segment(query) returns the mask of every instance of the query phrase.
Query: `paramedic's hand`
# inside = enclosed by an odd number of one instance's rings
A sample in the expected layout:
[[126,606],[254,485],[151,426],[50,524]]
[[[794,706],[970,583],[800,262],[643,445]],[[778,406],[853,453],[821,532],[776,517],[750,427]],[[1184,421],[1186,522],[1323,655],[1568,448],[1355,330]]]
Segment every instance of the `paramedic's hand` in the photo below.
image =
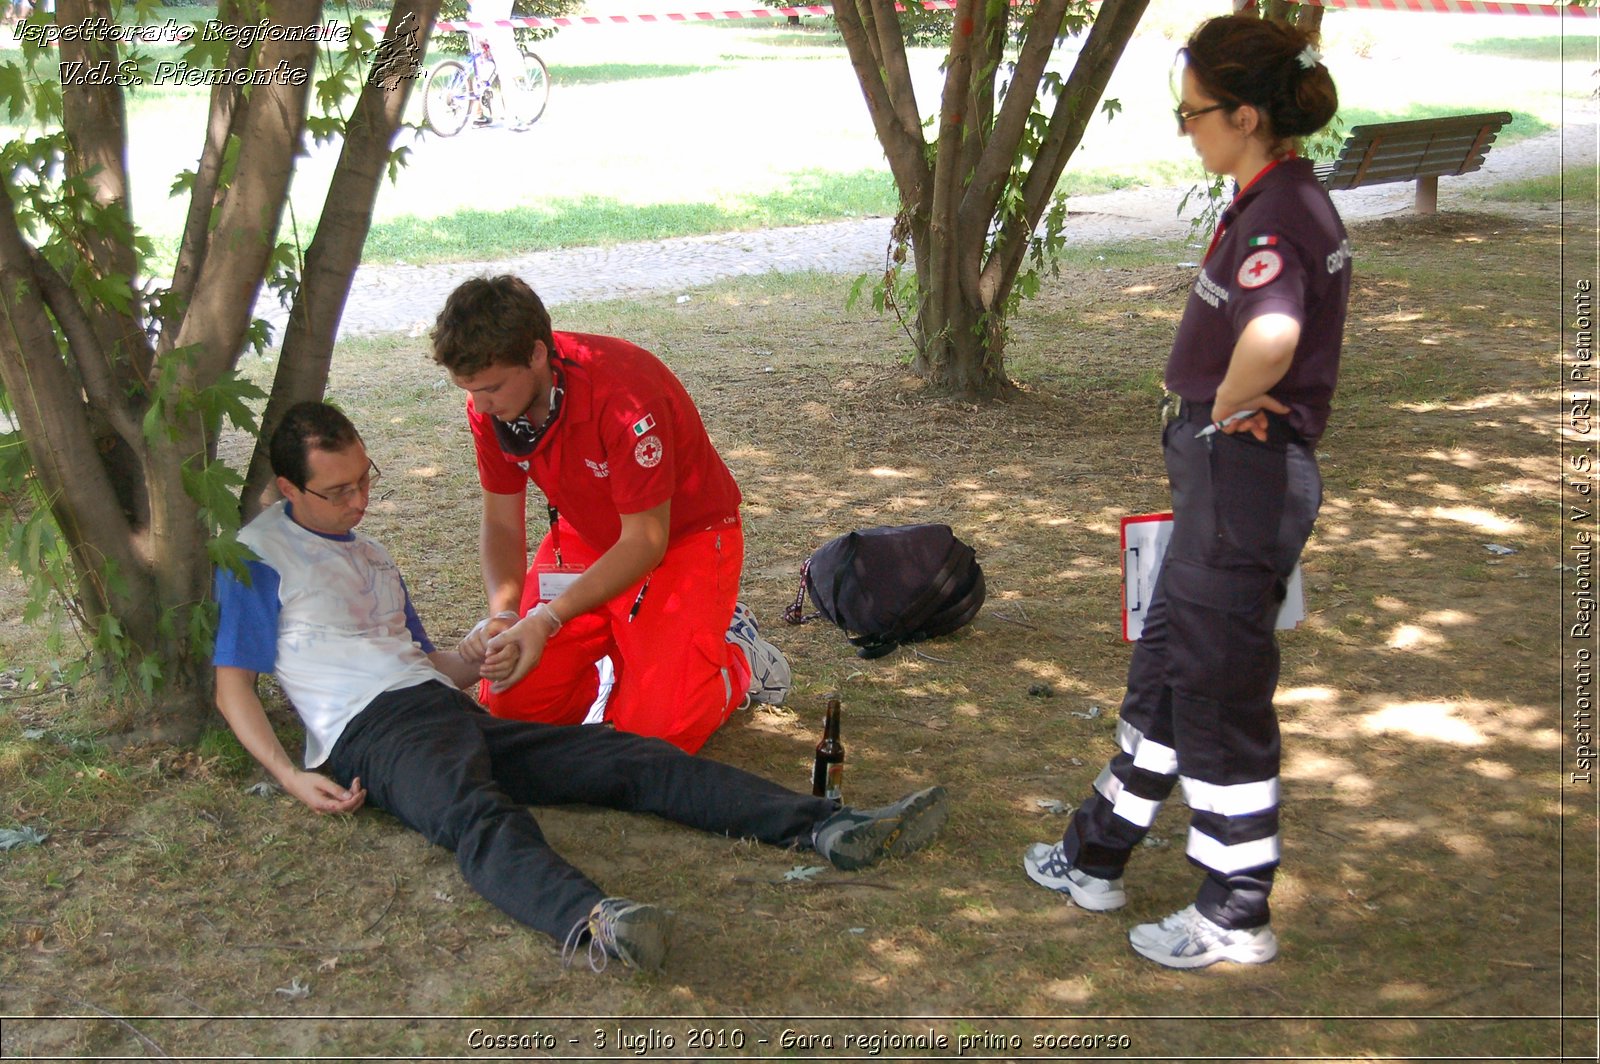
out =
[[551,632],[549,625],[537,612],[524,618],[488,641],[488,652],[479,673],[491,682],[490,692],[498,694],[512,687],[537,666]]
[[[1218,431],[1229,434],[1248,432],[1259,442],[1265,442],[1268,434],[1268,424],[1267,411],[1282,415],[1290,414],[1290,408],[1270,395],[1262,394],[1242,403],[1226,403],[1219,398],[1214,404],[1212,412],[1212,423],[1218,427]],[[1245,410],[1256,410],[1253,415],[1226,425],[1222,424],[1228,417]]]
[[465,662],[474,665],[481,665],[487,656],[489,640],[512,626],[520,617],[515,611],[502,611],[477,623],[458,644],[457,652]]
[[279,778],[279,782],[286,791],[320,814],[350,814],[361,808],[367,794],[359,778],[353,779],[348,791],[328,777],[313,772],[296,770]]

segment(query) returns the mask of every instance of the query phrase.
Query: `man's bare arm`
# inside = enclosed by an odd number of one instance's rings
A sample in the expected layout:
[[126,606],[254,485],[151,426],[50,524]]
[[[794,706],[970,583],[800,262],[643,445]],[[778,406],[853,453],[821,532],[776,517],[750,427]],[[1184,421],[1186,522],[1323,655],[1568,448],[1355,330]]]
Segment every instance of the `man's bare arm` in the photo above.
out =
[[480,561],[490,615],[518,610],[527,571],[526,510],[525,493],[499,494],[484,491],[483,496],[483,509],[480,533]]
[[347,790],[326,776],[300,769],[285,751],[272,728],[255,689],[256,673],[235,667],[218,666],[215,679],[217,706],[241,744],[278,782],[286,791],[320,814],[352,813],[364,803],[366,793],[358,777]]

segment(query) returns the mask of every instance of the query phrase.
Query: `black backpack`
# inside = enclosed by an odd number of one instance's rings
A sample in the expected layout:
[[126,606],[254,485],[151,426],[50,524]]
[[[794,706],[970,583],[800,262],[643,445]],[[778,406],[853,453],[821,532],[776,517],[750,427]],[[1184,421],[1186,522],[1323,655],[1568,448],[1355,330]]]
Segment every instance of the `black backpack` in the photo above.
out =
[[985,580],[972,548],[956,538],[949,527],[941,523],[863,529],[835,538],[815,551],[803,566],[799,592],[783,616],[791,624],[804,623],[803,602],[807,591],[820,614],[843,629],[860,657],[869,659],[886,655],[901,645],[948,634],[969,623],[979,611],[985,598]]

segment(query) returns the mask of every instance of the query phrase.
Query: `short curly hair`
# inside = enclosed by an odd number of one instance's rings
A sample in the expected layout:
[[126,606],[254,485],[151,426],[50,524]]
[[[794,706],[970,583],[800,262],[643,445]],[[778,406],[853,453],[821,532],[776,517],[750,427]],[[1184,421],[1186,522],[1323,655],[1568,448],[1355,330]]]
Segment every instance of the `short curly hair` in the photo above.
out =
[[431,335],[434,361],[458,377],[471,377],[495,365],[530,366],[536,341],[542,341],[548,350],[555,348],[550,316],[538,295],[521,279],[512,275],[471,278],[454,289],[437,317]]

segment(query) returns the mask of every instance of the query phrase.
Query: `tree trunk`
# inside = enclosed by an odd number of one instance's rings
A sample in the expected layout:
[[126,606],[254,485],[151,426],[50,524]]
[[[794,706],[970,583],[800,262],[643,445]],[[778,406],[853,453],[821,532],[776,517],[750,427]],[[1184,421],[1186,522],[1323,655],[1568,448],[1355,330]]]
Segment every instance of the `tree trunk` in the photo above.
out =
[[[263,493],[273,481],[267,443],[286,410],[299,401],[321,399],[325,391],[337,329],[368,236],[377,195],[384,179],[394,138],[416,77],[386,82],[369,80],[357,102],[330,185],[319,224],[306,254],[304,271],[288,321],[273,387],[264,411],[241,502],[242,518],[247,521],[262,510]],[[397,0],[384,39],[396,43],[404,33],[415,32],[415,57],[423,55],[440,7],[440,0]]]
[[[24,172],[0,189],[0,381],[25,447],[29,468],[81,584],[73,611],[113,643],[95,642],[119,680],[154,693],[136,716],[137,737],[187,741],[210,719],[210,670],[201,652],[211,574],[207,526],[194,482],[214,458],[218,420],[215,389],[238,361],[271,258],[305,129],[318,42],[265,39],[253,50],[231,49],[230,68],[287,71],[243,92],[231,86],[214,92],[172,286],[148,302],[128,199],[126,158],[127,126],[120,86],[92,75],[73,79],[60,98],[61,128],[67,133],[66,186]],[[410,81],[369,88],[357,104],[295,308],[287,379],[320,395],[332,338],[364,240]],[[311,28],[321,20],[321,0],[272,0],[264,13],[276,25]],[[115,45],[84,34],[61,41],[62,63],[119,62]],[[440,0],[401,0],[389,24],[422,25],[420,49],[437,13]],[[110,15],[107,0],[62,0],[58,21],[72,24]],[[56,198],[37,247],[31,198],[40,189]],[[205,505],[215,511],[228,498],[226,481],[210,480]],[[219,15],[237,23],[246,4],[224,0]],[[48,88],[34,99],[48,109]],[[24,142],[22,152],[48,150]]]
[[[940,387],[975,398],[997,397],[1011,388],[1004,367],[1005,322],[1014,287],[1061,175],[1097,108],[1110,75],[1149,0],[1104,0],[1095,12],[1086,41],[1046,123],[1034,113],[1050,56],[1070,14],[1081,17],[1084,9],[1065,0],[1039,0],[1028,8],[1026,33],[1014,64],[1004,64],[1002,46],[1010,34],[1011,6],[979,0],[958,0],[933,145],[924,138],[897,16],[889,0],[837,0],[834,13],[900,194],[901,214],[897,228],[910,242],[918,283],[913,369]],[[1003,71],[1010,82],[998,111],[995,106],[997,79]]]
[[1002,367],[1004,337],[995,333],[1002,327],[1001,315],[991,312],[956,289],[946,291],[943,301],[925,299],[919,309],[916,328],[921,341],[912,367],[939,389],[971,398],[986,399],[998,397],[1013,389]]

